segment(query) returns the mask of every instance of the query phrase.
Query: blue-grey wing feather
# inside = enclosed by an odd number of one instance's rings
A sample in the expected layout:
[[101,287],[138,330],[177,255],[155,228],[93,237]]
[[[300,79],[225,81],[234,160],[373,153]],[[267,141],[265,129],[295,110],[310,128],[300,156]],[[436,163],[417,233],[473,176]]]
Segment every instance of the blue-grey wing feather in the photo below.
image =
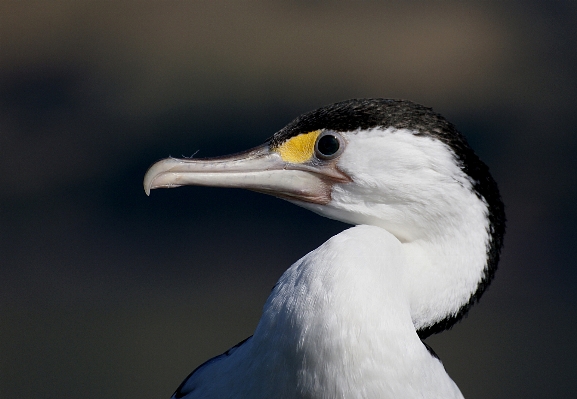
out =
[[249,336],[249,337],[240,342],[229,349],[225,352],[210,359],[206,361],[200,365],[189,374],[179,386],[173,394],[171,398],[177,399],[182,398],[195,390],[198,386],[197,376],[201,370],[210,364],[221,361],[232,355],[239,347],[247,342],[253,336]]

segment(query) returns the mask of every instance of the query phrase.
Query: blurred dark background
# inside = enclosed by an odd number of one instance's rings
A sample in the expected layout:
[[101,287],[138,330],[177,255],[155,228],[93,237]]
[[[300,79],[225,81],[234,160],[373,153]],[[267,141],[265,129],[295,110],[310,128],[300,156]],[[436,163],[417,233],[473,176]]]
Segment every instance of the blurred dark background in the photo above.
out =
[[501,189],[509,221],[502,261],[493,285],[463,323],[428,340],[467,398],[577,398],[576,281],[577,115],[577,3],[571,1],[453,2],[242,2],[194,2],[0,1],[0,398],[167,398],[193,368],[251,334],[272,286],[291,263],[346,227],[271,197],[243,191],[188,187],[175,190],[157,190],[146,198],[141,181],[150,163],[167,156],[216,156],[256,146],[299,114],[329,103],[353,97],[405,98],[431,106],[457,125],[490,168]]

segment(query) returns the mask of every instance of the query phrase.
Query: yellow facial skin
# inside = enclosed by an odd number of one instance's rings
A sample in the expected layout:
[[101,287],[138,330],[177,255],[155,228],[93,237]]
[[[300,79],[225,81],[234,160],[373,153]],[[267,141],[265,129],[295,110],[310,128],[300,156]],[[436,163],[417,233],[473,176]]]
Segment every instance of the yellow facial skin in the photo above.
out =
[[277,152],[285,162],[296,163],[303,163],[311,159],[314,153],[315,143],[322,130],[316,130],[311,132],[298,135],[286,141],[272,150]]

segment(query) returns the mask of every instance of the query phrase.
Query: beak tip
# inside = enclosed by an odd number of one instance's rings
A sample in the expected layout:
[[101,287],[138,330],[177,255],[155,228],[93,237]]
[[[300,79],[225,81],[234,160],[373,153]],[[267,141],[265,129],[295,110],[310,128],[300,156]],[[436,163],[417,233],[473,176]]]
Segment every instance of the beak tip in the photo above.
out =
[[143,186],[146,195],[150,197],[150,191],[155,187],[152,187],[153,180],[154,180],[156,176],[152,173],[150,173],[150,168],[149,170],[144,177]]
[[144,191],[147,196],[150,196],[151,186],[151,182],[146,179],[145,177],[143,184]]
[[[157,181],[159,177],[163,175],[167,172],[173,167],[182,161],[177,159],[171,158],[166,158],[168,159],[161,160],[150,166],[146,173],[144,177],[143,183],[143,187],[145,192],[147,196],[150,196],[150,191],[153,189],[163,187],[167,187],[166,185],[160,184]],[[155,181],[157,182],[155,185]]]

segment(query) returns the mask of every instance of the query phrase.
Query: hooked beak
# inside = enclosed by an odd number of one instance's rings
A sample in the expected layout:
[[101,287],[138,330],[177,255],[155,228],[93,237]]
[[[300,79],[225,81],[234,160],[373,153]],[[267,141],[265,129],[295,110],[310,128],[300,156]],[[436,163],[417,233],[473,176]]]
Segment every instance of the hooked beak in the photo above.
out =
[[162,188],[170,188],[189,185],[238,188],[242,188],[271,195],[292,201],[300,201],[317,204],[328,204],[331,199],[332,184],[352,181],[349,177],[337,168],[334,162],[302,163],[294,164],[283,161],[280,155],[270,149],[269,145],[266,143],[250,150],[232,155],[212,158],[186,159],[167,158],[157,162],[150,167],[144,178],[144,190],[148,196],[151,189]]

